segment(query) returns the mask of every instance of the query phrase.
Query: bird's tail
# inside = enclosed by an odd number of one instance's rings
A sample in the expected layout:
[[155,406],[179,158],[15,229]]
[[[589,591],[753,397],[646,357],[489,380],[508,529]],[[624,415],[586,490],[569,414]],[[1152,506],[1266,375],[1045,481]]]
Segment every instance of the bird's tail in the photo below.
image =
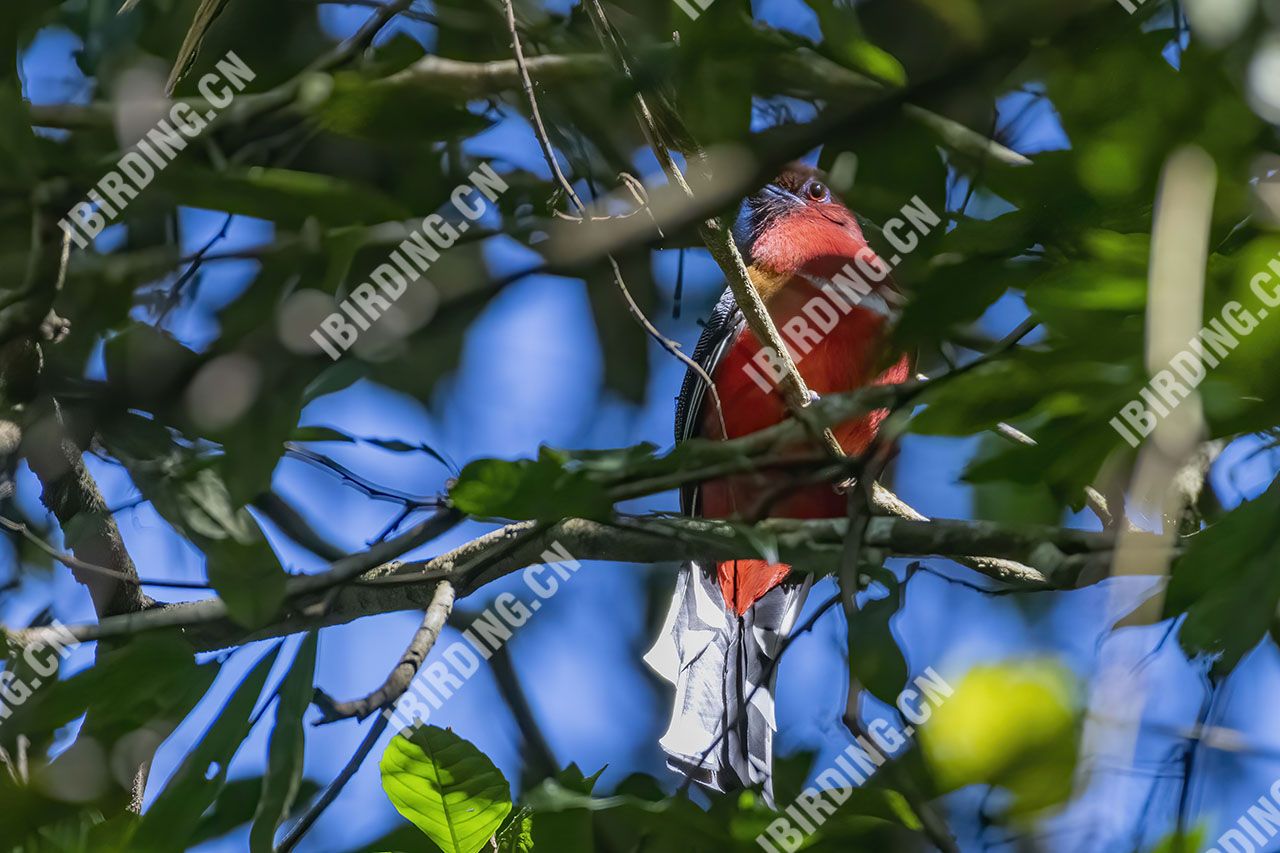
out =
[[660,637],[644,658],[651,668],[675,685],[675,703],[670,726],[659,742],[668,756],[668,766],[719,792],[761,784],[771,800],[772,735],[776,728],[773,692],[776,675],[776,659],[783,642],[795,622],[811,584],[809,575],[802,583],[785,583],[770,590],[741,616],[727,608],[713,571],[698,563],[686,563],[679,574],[673,603]]

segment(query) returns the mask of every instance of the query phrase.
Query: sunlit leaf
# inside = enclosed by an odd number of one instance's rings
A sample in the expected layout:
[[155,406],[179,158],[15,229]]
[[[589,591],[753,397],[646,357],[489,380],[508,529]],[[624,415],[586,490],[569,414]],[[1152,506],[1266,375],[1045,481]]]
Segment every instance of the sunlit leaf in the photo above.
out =
[[1012,792],[1014,812],[1031,812],[1057,804],[1070,795],[1078,742],[1079,699],[1074,678],[1064,667],[1050,660],[1037,659],[974,667],[955,686],[953,694],[934,708],[930,717],[918,730],[925,757],[944,790],[979,784],[1001,786]]
[[476,853],[486,846],[512,808],[508,783],[488,758],[471,744],[450,731],[433,726],[421,725],[395,736],[388,745],[381,762],[383,787],[395,808],[421,830],[445,853]]

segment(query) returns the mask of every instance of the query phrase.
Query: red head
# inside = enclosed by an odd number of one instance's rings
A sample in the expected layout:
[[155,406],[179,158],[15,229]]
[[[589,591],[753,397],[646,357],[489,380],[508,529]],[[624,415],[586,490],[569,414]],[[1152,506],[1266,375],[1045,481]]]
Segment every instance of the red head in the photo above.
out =
[[748,199],[735,232],[750,264],[769,273],[786,275],[801,269],[827,276],[841,267],[867,245],[855,216],[830,190],[821,172],[805,164],[793,163],[786,167],[777,178]]

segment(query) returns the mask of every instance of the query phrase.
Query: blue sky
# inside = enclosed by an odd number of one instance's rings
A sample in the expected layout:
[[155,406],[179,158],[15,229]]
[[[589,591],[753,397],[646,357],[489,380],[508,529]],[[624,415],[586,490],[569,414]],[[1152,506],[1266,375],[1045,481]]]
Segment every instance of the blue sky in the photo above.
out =
[[[511,286],[492,301],[468,334],[460,367],[424,402],[364,382],[308,406],[302,423],[331,425],[355,435],[396,437],[437,447],[460,466],[477,457],[528,457],[542,444],[590,448],[671,442],[672,403],[684,369],[651,342],[646,355],[652,368],[645,405],[631,406],[601,391],[602,364],[584,285],[579,281],[541,275]],[[652,638],[641,606],[650,572],[672,573],[674,567],[592,564],[583,569],[517,633],[511,644],[513,658],[540,724],[560,763],[576,762],[588,773],[608,764],[601,785],[607,789],[637,769],[671,782],[655,742],[665,726],[668,696],[645,671],[639,657]],[[1037,654],[1056,656],[1084,679],[1093,671],[1112,612],[1104,586],[1054,596],[990,597],[923,572],[913,580],[894,626],[914,673],[931,665],[951,681],[976,663]],[[828,759],[848,745],[839,717],[844,702],[843,624],[835,608],[789,651],[778,682],[779,752],[813,748]],[[399,612],[324,631],[316,683],[337,698],[361,695],[379,684],[419,623],[414,613]],[[344,546],[357,550],[393,515],[397,507],[369,500],[306,464],[286,459],[275,472],[275,486]],[[977,441],[910,437],[903,442],[895,483],[901,495],[927,515],[967,517],[972,494],[957,478]],[[484,668],[431,719],[477,744],[513,782],[518,778],[518,734]],[[343,850],[375,839],[398,820],[380,788],[376,760],[370,760],[301,847],[313,851]],[[1193,790],[1193,808],[1227,825],[1280,774],[1280,765],[1264,757],[1209,753]],[[1280,697],[1280,670],[1273,646],[1252,653],[1219,694],[1215,722],[1240,728],[1258,743],[1280,748],[1263,712]],[[121,533],[144,576],[201,579],[201,559],[145,504],[120,512]],[[41,103],[86,100],[94,90],[71,61],[78,39],[64,30],[43,31],[20,61],[30,100]],[[257,269],[253,260],[211,263],[202,274],[197,299],[171,316],[169,330],[190,346],[203,347],[217,335],[216,312],[250,285]],[[376,482],[424,495],[441,490],[448,472],[430,458],[346,445],[317,447]],[[1150,719],[1189,724],[1202,698],[1200,674],[1170,641],[1149,659]],[[230,655],[216,688],[159,751],[149,792],[152,797],[265,646],[259,644]],[[2,613],[6,625],[23,623],[52,595],[57,616],[66,623],[93,619],[87,596],[64,570],[47,579],[30,579]],[[697,322],[720,292],[720,276],[703,252],[688,255],[682,319],[672,320],[669,301],[654,312],[664,333],[693,347]],[[1268,453],[1251,456],[1258,442],[1242,441],[1228,450],[1213,475],[1220,494],[1232,504],[1261,492],[1277,467]],[[526,123],[511,116],[469,145],[472,155],[548,174]],[[336,774],[365,732],[348,722],[309,730],[306,773],[323,784]],[[757,2],[762,20],[819,38],[815,17],[798,1]],[[1068,145],[1049,107],[1034,114],[1016,144],[1030,153]],[[198,249],[222,225],[222,214],[186,209],[180,218],[184,252]],[[119,467],[88,459],[110,506],[124,506],[138,495]],[[271,224],[237,216],[219,250],[250,247],[273,240]],[[1140,805],[1150,793],[1151,776],[1119,774],[1103,788],[1109,801]],[[232,778],[261,772],[269,729],[260,724],[233,763]],[[368,10],[323,6],[317,12],[335,39],[360,25]],[[1023,317],[1021,300],[1007,296],[982,321],[997,336]],[[316,570],[321,562],[267,529],[287,569]],[[486,255],[495,274],[528,264],[528,252],[504,243]],[[653,259],[660,291],[668,301],[674,288],[676,255],[662,252]],[[460,544],[486,528],[469,522],[420,552],[423,556]],[[19,496],[29,517],[43,517],[37,483],[24,471]],[[972,792],[956,796],[955,828],[973,839]],[[1161,627],[1126,632],[1112,641],[1149,650],[1165,630]],[[1163,757],[1174,743],[1166,736],[1144,735],[1142,760]],[[473,612],[498,591],[520,588],[510,577],[462,603]],[[244,849],[244,833],[205,845],[208,852]],[[1075,809],[1061,819],[1069,838],[1090,821]],[[431,27],[410,22],[397,24],[431,48]],[[644,503],[644,509],[674,510],[671,493]],[[810,609],[832,593],[826,580],[810,594]],[[99,239],[104,251],[121,240],[118,227]],[[1016,113],[1026,96],[1012,94],[1001,105]],[[930,561],[945,573],[965,578],[961,567]],[[652,158],[637,156],[637,171],[653,173]],[[73,670],[90,662],[87,649],[72,658]],[[171,589],[150,592],[171,600]],[[985,210],[981,193],[972,212]]]

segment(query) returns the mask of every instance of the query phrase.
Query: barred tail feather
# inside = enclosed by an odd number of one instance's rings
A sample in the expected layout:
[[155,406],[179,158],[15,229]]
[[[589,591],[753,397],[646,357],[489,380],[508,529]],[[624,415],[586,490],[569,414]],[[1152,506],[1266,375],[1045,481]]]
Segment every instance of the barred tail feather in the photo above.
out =
[[715,790],[724,791],[760,784],[771,798],[772,737],[776,727],[773,692],[776,675],[776,658],[803,605],[812,579],[776,586],[739,618],[726,607],[713,568],[690,562],[680,570],[673,602],[660,637],[644,659],[658,674],[675,685],[675,704],[670,726],[659,742],[668,756],[668,766]]

